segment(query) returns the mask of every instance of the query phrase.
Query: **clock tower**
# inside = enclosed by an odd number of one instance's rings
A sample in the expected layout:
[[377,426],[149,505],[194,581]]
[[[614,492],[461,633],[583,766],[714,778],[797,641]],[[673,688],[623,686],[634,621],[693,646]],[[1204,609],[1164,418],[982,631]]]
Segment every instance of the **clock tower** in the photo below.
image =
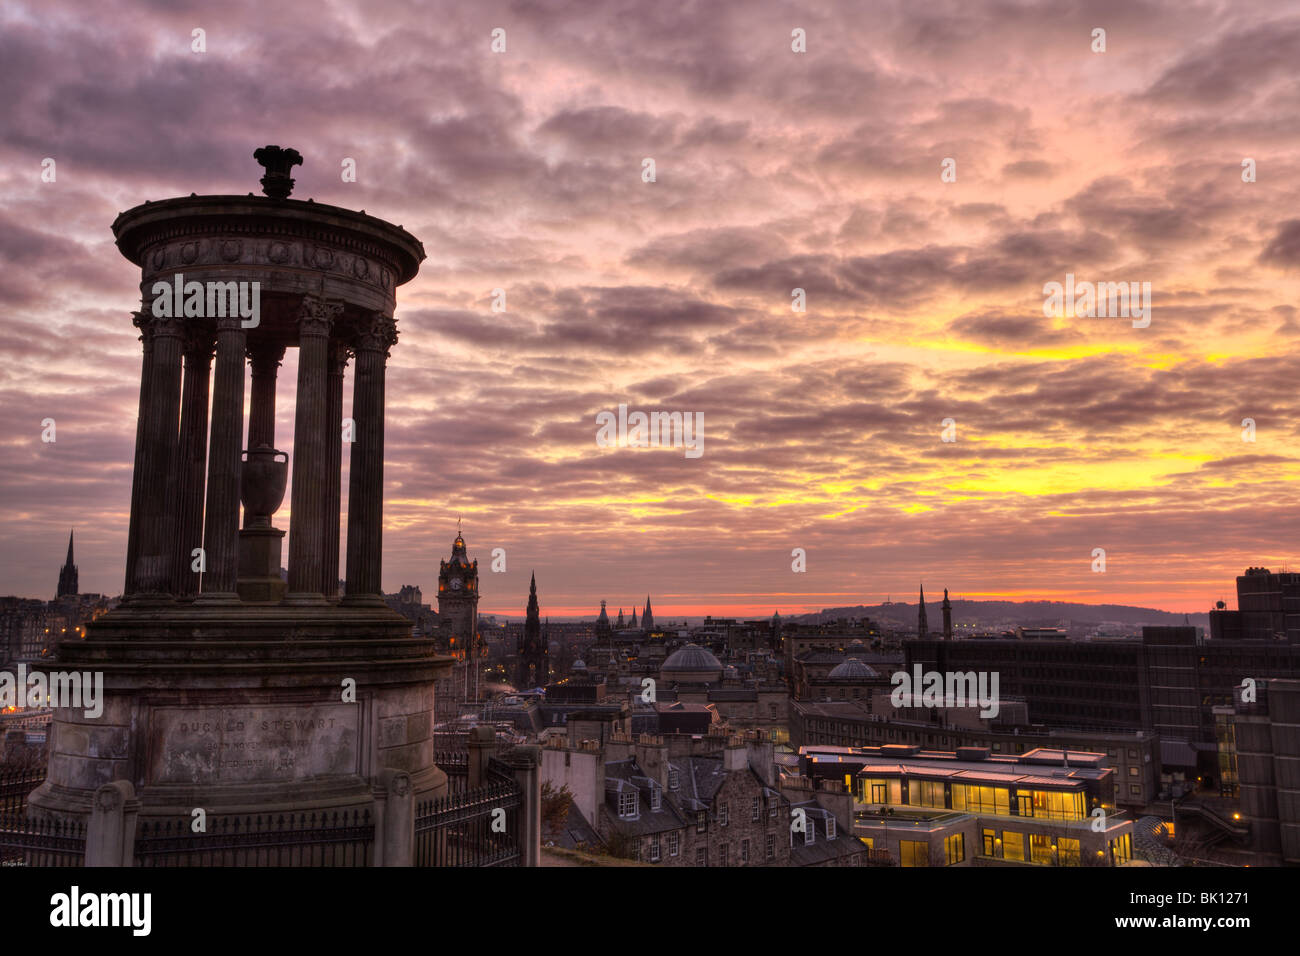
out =
[[458,530],[450,560],[441,560],[438,585],[438,612],[441,624],[440,631],[449,651],[459,659],[474,660],[480,657],[477,627],[477,608],[479,597],[479,586],[477,560],[468,560],[465,543],[458,524]]

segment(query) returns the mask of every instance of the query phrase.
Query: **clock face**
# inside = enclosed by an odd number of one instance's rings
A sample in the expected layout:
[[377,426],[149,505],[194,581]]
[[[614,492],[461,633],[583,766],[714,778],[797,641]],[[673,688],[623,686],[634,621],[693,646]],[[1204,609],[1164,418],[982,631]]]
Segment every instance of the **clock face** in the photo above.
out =
[[450,578],[449,584],[452,590],[460,590],[463,585],[462,579],[458,576]]

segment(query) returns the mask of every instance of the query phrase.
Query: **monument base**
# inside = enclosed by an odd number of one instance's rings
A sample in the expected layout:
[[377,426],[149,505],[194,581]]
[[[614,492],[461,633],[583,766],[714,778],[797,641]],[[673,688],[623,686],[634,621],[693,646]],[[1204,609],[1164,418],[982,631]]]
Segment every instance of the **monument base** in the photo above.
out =
[[240,600],[247,602],[266,602],[277,603],[284,598],[288,584],[280,578],[280,570],[284,531],[268,526],[241,529],[239,533],[239,567],[237,589]]
[[120,607],[87,626],[87,638],[58,645],[58,669],[103,674],[102,712],[94,715],[80,709],[56,708],[51,726],[49,767],[45,783],[28,798],[29,814],[40,817],[88,819],[97,789],[115,781],[129,781],[139,802],[139,818],[188,818],[196,807],[209,814],[282,813],[328,810],[372,810],[385,771],[407,772],[417,799],[444,795],[448,784],[433,755],[434,681],[451,670],[451,658],[438,656],[430,640],[412,637],[410,622],[386,608],[194,605]]

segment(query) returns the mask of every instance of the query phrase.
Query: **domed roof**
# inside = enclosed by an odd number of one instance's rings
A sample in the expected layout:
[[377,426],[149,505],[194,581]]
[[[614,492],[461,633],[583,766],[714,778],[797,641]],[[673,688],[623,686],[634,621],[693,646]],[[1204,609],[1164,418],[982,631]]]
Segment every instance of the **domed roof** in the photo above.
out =
[[688,671],[716,671],[722,668],[720,661],[707,649],[692,643],[684,646],[666,658],[661,667],[662,670],[690,672]]
[[585,670],[587,666],[584,660],[578,659],[573,662],[572,669],[577,670],[581,669]]
[[831,670],[827,676],[832,679],[871,679],[879,676],[877,671],[857,658],[849,658]]

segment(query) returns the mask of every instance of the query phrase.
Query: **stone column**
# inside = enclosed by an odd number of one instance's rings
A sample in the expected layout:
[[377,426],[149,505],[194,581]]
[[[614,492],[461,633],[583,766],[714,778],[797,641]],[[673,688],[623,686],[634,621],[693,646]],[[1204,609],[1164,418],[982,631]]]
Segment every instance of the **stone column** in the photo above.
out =
[[160,597],[171,594],[172,580],[171,570],[175,543],[176,504],[174,478],[177,459],[181,388],[183,319],[149,316],[153,345],[144,445],[143,480],[140,490],[140,515],[137,558],[134,566],[135,592]]
[[326,483],[324,552],[322,574],[322,593],[331,600],[338,597],[338,584],[340,549],[341,471],[343,387],[345,370],[351,350],[336,337],[330,344],[330,363],[327,395],[326,426],[327,451],[324,479]]
[[237,602],[239,509],[246,337],[239,315],[218,318],[216,372],[214,385],[204,544],[206,565],[199,602]]
[[290,603],[323,603],[322,570],[324,562],[327,443],[326,428],[330,329],[344,305],[309,295],[304,297],[298,316],[299,356],[292,474],[288,593],[285,600]]
[[285,345],[266,342],[253,345],[249,350],[251,373],[251,395],[247,447],[251,450],[263,445],[274,448],[274,440],[277,372],[285,352]]
[[353,409],[355,430],[350,459],[349,512],[346,571],[346,603],[382,604],[381,580],[385,381],[386,360],[397,335],[393,317],[374,312],[360,327],[356,345]]
[[130,597],[136,590],[135,573],[140,543],[141,502],[144,483],[146,432],[149,409],[149,387],[153,372],[153,338],[151,333],[148,314],[142,311],[133,313],[133,324],[141,331],[142,361],[129,522],[124,597]]
[[202,547],[210,374],[215,340],[212,331],[189,326],[184,343],[184,372],[181,413],[178,471],[178,511],[173,562],[172,589],[177,596],[198,594],[200,577],[193,569],[193,550]]

